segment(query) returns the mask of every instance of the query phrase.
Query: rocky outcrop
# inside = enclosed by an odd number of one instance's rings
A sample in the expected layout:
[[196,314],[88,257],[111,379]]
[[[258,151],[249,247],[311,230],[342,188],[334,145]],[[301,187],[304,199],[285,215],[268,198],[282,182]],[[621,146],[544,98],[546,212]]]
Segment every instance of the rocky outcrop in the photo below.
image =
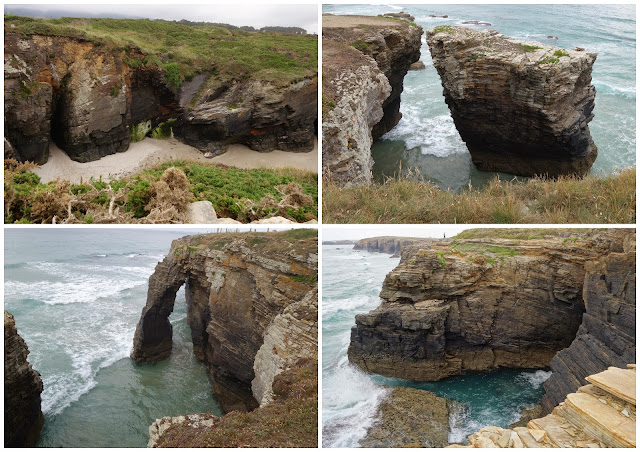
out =
[[403,247],[419,244],[424,248],[428,248],[433,239],[401,237],[393,237],[388,236],[384,237],[379,237],[367,238],[359,240],[355,243],[353,249],[356,250],[365,250],[369,252],[375,252],[391,254],[393,255],[400,254]]
[[426,447],[437,448],[444,447],[448,444],[449,422],[449,411],[447,400],[425,390],[403,387],[393,387],[379,405],[374,425],[368,429],[366,436],[358,442],[363,447]]
[[408,20],[406,21],[414,22],[415,21],[415,17],[406,12],[402,11],[403,12],[399,12],[385,13],[384,16],[391,17],[399,19]]
[[318,339],[318,292],[316,288],[307,293],[303,299],[288,306],[281,314],[277,315],[267,329],[264,335],[264,342],[256,354],[254,362],[254,371],[255,377],[252,382],[252,393],[257,402],[262,406],[272,402],[274,398],[273,381],[277,375],[293,366],[302,359],[317,359]]
[[388,80],[370,57],[364,55],[351,46],[328,39],[323,39],[323,104],[322,149],[323,176],[340,185],[349,186],[369,183],[372,177],[371,172],[373,164],[370,149],[373,142],[371,130],[383,117],[382,105],[391,91]]
[[[190,325],[195,356],[209,366],[214,392],[225,411],[247,411],[259,406],[251,392],[251,383],[257,376],[254,370],[254,360],[268,333],[275,347],[281,347],[285,356],[282,362],[267,366],[267,357],[262,368],[278,369],[288,365],[290,357],[302,352],[298,349],[310,340],[304,326],[310,326],[317,310],[309,299],[298,305],[317,284],[317,238],[298,239],[299,235],[291,231],[276,233],[211,234],[185,237],[173,242],[169,253],[150,277],[147,301],[136,330],[132,358],[138,361],[157,361],[170,355],[172,344],[172,328],[168,318],[173,309],[176,291],[185,283],[187,306],[187,321]],[[307,334],[293,341],[279,329],[285,324]],[[271,377],[258,376],[266,381]]]
[[317,118],[317,77],[303,79],[296,83],[286,85],[253,80],[232,85],[221,93],[203,94],[199,103],[184,115],[182,125],[177,130],[177,136],[181,137],[189,144],[203,150],[208,150],[220,143],[242,143],[257,151],[266,152],[276,149],[284,151],[307,152],[313,149],[316,132]]
[[[173,131],[189,145],[208,150],[213,146],[241,143],[259,151],[312,151],[317,127],[317,77],[306,77],[294,83],[267,82],[247,75],[242,82],[231,80],[205,84],[216,76],[211,73],[197,74],[178,91],[169,81],[161,68],[144,65],[145,56],[136,49],[121,49],[102,43],[73,37],[33,35],[28,36],[7,32],[5,36],[5,135],[22,160],[29,160],[41,164],[47,162],[51,140],[72,159],[81,162],[96,160],[106,155],[126,151],[130,143],[130,126],[150,120],[153,127],[169,119],[178,119]],[[208,85],[215,85],[217,89],[207,89]]]
[[[328,107],[323,117],[323,163],[324,173],[337,183],[344,186],[364,184],[371,182],[370,170],[372,165],[370,153],[371,143],[395,126],[401,118],[400,108],[400,98],[403,88],[403,80],[411,64],[419,60],[422,28],[414,24],[390,18],[363,16],[343,16],[323,15],[323,112]],[[367,58],[362,58],[352,50],[347,50],[345,45],[351,46]]]
[[483,428],[469,436],[469,448],[560,448],[575,448],[636,447],[635,423],[636,419],[636,376],[635,363],[627,369],[612,367],[600,373],[586,377],[590,384],[581,387],[574,393],[568,394],[565,400],[547,416],[529,421],[526,427],[507,429],[492,426]]
[[41,394],[44,387],[39,373],[33,369],[27,360],[29,352],[27,345],[17,332],[13,315],[4,310],[4,447],[34,447],[44,423],[44,417],[41,410]]
[[480,371],[502,367],[517,368],[547,368],[557,352],[569,346],[576,336],[585,309],[583,294],[587,262],[601,259],[610,254],[623,251],[624,242],[629,240],[630,230],[613,229],[604,231],[559,231],[556,235],[520,240],[504,238],[482,238],[433,241],[429,250],[417,245],[403,248],[401,262],[385,279],[381,293],[382,304],[370,313],[358,315],[352,331],[348,354],[350,361],[367,371],[389,376],[421,381],[432,381],[469,371]]
[[588,124],[593,117],[595,89],[591,82],[591,72],[597,54],[580,50],[568,50],[535,42],[520,42],[490,30],[479,32],[465,27],[439,26],[427,32],[427,38],[434,65],[440,76],[446,101],[461,138],[465,141],[475,165],[482,171],[498,171],[525,176],[542,175],[556,176],[569,174],[586,175],[597,156],[597,149],[590,136]]
[[545,383],[545,395],[542,401],[544,412],[548,413],[569,394],[586,384],[589,376],[603,371],[610,367],[625,367],[626,363],[635,362],[636,356],[636,271],[635,234],[624,243],[623,252],[610,254],[598,260],[587,264],[583,293],[586,310],[576,337],[569,347],[559,352],[551,361],[552,376]]

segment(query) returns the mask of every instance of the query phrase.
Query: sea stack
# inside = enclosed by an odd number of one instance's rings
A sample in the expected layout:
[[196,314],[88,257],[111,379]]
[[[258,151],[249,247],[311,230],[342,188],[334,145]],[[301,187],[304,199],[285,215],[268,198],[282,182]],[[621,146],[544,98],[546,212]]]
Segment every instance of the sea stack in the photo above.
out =
[[35,446],[44,422],[44,418],[41,408],[41,394],[43,390],[43,384],[39,373],[33,369],[27,360],[29,352],[27,345],[17,332],[13,315],[4,310],[4,447],[31,447]]
[[[422,28],[406,20],[388,17],[323,15],[323,174],[341,186],[360,185],[371,182],[370,170],[373,163],[370,154],[371,143],[396,126],[402,116],[400,112],[400,97],[403,90],[403,81],[411,64],[419,60],[421,43]],[[336,43],[327,44],[327,39]],[[348,101],[341,100],[346,97]]]
[[597,148],[591,139],[588,124],[593,117],[595,88],[591,83],[591,73],[597,54],[580,49],[570,50],[535,42],[517,41],[492,30],[476,31],[467,27],[439,26],[427,31],[427,38],[434,65],[440,76],[446,102],[462,139],[466,142],[474,164],[482,171],[499,171],[523,176],[546,175],[554,177],[564,175],[587,175],[597,155]]

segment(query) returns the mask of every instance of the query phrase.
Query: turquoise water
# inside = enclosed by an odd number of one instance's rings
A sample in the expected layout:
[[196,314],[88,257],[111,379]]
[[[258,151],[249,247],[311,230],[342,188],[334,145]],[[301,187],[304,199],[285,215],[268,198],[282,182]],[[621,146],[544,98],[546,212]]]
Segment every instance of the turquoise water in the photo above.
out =
[[[581,47],[599,54],[593,68],[592,82],[596,88],[595,115],[589,126],[593,139],[600,151],[591,173],[608,174],[617,169],[635,166],[636,88],[635,5],[482,5],[323,5],[323,12],[338,14],[355,14],[374,15],[403,10],[413,15],[425,31],[439,25],[461,25],[461,21],[476,20],[492,23],[491,27],[485,26],[464,25],[476,29],[493,28],[511,37],[553,44],[565,48]],[[476,171],[464,143],[460,138],[444,100],[439,76],[433,67],[428,47],[423,34],[421,57],[427,68],[422,71],[410,71],[405,78],[401,106],[403,117],[399,124],[373,146],[374,175],[379,181],[385,175],[396,175],[400,166],[403,172],[410,170],[444,188],[459,189],[469,184],[482,185],[496,174]],[[448,19],[428,18],[428,14],[448,15]],[[558,37],[558,41],[546,39],[549,35]],[[508,180],[514,176],[502,174]]]
[[550,372],[540,371],[505,370],[454,377],[437,382],[421,383],[364,373],[348,362],[347,355],[351,327],[355,325],[355,314],[368,312],[381,304],[379,294],[385,275],[398,264],[399,258],[391,258],[386,254],[352,250],[350,246],[337,246],[323,245],[322,353],[323,447],[358,447],[358,440],[362,438],[373,421],[378,404],[387,391],[381,385],[416,387],[429,390],[440,396],[458,401],[450,417],[450,442],[465,441],[467,436],[485,426],[492,425],[505,427],[519,419],[522,410],[539,402],[544,392],[542,383],[550,376]]
[[154,364],[138,364],[129,359],[136,325],[146,300],[147,282],[156,264],[168,252],[172,240],[184,236],[185,232],[114,229],[5,229],[5,309],[14,314],[18,331],[28,345],[30,352],[28,360],[41,375],[44,385],[42,400],[45,423],[38,445],[49,447],[145,447],[148,441],[148,427],[156,418],[199,412],[222,413],[213,395],[206,367],[194,359],[190,331],[186,323],[186,307],[183,289],[178,294],[174,311],[170,318],[174,328],[174,343],[171,358]]

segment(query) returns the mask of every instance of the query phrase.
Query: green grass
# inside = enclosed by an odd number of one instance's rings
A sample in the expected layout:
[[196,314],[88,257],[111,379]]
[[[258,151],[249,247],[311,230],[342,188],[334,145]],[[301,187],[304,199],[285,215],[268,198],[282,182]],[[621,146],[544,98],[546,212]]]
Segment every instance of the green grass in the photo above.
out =
[[440,25],[442,26],[437,26],[432,29],[432,31],[434,34],[443,33],[443,32],[448,33],[454,30],[455,28],[456,27],[445,25]]
[[525,53],[533,52],[534,51],[540,49],[542,49],[543,48],[538,46],[532,45],[527,45],[521,44],[521,47]]
[[294,281],[302,283],[311,284],[317,282],[317,276],[315,275],[305,276],[307,275],[289,275],[289,278]]
[[318,230],[315,228],[296,228],[290,230],[284,231],[282,234],[284,237],[296,240],[300,240],[310,238],[317,238],[318,234]]
[[568,53],[561,50],[558,50],[554,52],[554,56],[559,57],[569,57],[570,55]]
[[[39,177],[28,170],[12,171],[5,169],[5,223],[30,221],[37,222],[50,222],[53,215],[66,218],[66,204],[75,197],[105,189],[109,184],[115,193],[122,188],[126,193],[114,204],[124,211],[132,213],[134,218],[143,218],[149,213],[146,209],[152,198],[151,190],[154,183],[159,180],[167,168],[174,167],[184,171],[195,200],[210,200],[219,217],[230,217],[240,221],[248,221],[249,212],[244,200],[258,202],[269,195],[279,202],[284,196],[276,187],[292,183],[299,184],[304,194],[311,196],[312,204],[288,209],[287,216],[297,221],[306,221],[317,218],[318,204],[317,174],[296,169],[263,169],[247,170],[190,162],[178,161],[165,163],[128,178],[109,181],[92,181],[81,184],[72,184],[62,181],[42,184]],[[89,203],[107,208],[111,199],[103,192]],[[300,234],[300,238],[318,233],[304,231],[290,234]],[[33,212],[34,205],[38,206],[39,215]]]
[[574,228],[562,229],[551,229],[539,228],[533,229],[511,228],[483,228],[481,229],[470,229],[462,231],[453,238],[458,239],[498,238],[521,240],[530,240],[543,238],[548,235],[556,236],[560,233],[568,232],[581,233],[586,233],[588,229],[578,229]]
[[417,27],[419,26],[415,23],[408,20],[397,17],[387,16],[383,15],[379,15],[377,16],[381,18],[388,19],[403,22],[408,24],[413,27]]
[[61,18],[57,19],[38,19],[5,14],[5,30],[27,36],[36,34],[50,36],[62,36],[86,39],[106,48],[127,53],[126,62],[133,67],[156,67],[163,70],[169,84],[175,88],[196,73],[207,71],[212,72],[221,80],[252,78],[289,83],[317,74],[317,36],[312,35],[262,32],[258,33],[227,29],[209,25],[191,26],[159,20]]

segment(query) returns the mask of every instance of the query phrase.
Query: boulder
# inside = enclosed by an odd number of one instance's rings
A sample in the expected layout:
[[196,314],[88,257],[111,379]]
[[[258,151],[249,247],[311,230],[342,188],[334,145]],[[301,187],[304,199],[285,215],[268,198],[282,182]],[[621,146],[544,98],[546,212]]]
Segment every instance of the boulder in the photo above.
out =
[[421,61],[417,61],[419,62],[412,63],[410,67],[409,68],[410,71],[423,70],[426,68],[425,64]]
[[361,447],[406,447],[413,445],[412,447],[441,448],[448,444],[449,424],[449,410],[447,400],[428,391],[406,387],[393,387],[381,402],[376,413],[376,422],[368,429],[365,437],[359,441]]
[[481,171],[499,171],[523,176],[548,175],[553,177],[563,175],[584,175],[588,173],[597,155],[597,148],[591,139],[588,124],[593,117],[595,89],[591,82],[591,72],[597,53],[569,50],[535,42],[516,41],[493,31],[486,30],[481,32],[465,27],[439,26],[427,32],[427,38],[434,65],[440,76],[446,101],[461,138],[465,141],[475,165]]
[[191,224],[216,224],[218,220],[213,204],[209,201],[205,200],[191,203],[188,206],[186,223]]

